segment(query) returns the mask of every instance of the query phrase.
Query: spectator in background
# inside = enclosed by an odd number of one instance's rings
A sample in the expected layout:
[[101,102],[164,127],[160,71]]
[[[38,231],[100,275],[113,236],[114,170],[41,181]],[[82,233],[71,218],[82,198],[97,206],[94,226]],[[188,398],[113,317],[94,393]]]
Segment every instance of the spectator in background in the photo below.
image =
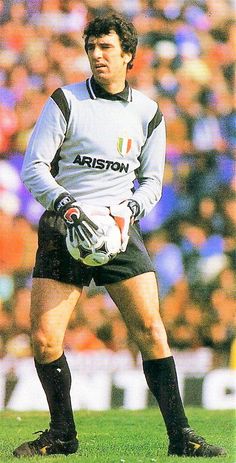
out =
[[128,339],[127,330],[118,310],[103,288],[97,290],[93,289],[87,292],[79,304],[77,315],[75,311],[70,322],[68,331],[65,336],[65,348],[76,352],[85,350],[108,349],[115,352],[120,350],[127,349]]
[[210,196],[204,196],[199,202],[197,206],[197,210],[196,212],[195,219],[197,222],[204,223],[209,230],[211,234],[223,234],[224,230],[224,220],[220,212],[215,199]]
[[217,288],[212,291],[212,293],[210,297],[212,313],[208,310],[205,315],[205,322],[204,337],[205,344],[213,348],[214,356],[213,367],[223,366],[227,366],[229,358],[231,345],[235,336],[235,326],[232,325],[232,320],[234,320],[236,309],[236,303],[234,290],[226,291],[222,288]]
[[178,198],[175,185],[174,178],[174,171],[173,167],[170,162],[166,162],[164,175],[163,182],[163,195],[161,203],[157,205],[143,221],[141,221],[142,225],[142,229],[144,233],[148,233],[157,230],[157,228],[162,226],[163,224],[167,222],[170,217],[175,214],[177,207],[177,202]]
[[226,256],[224,253],[224,241],[222,235],[211,234],[209,228],[205,223],[196,222],[190,221],[183,221],[180,225],[180,232],[182,236],[181,248],[183,253],[185,267],[189,283],[191,286],[200,285],[200,287],[208,282],[208,283],[220,273],[227,265],[228,261]]
[[14,193],[6,192],[1,192],[0,213],[0,271],[1,275],[12,275],[15,270],[20,267],[22,261],[23,253],[23,237],[18,235],[15,229],[15,216],[19,208],[19,202],[18,198]]
[[231,230],[231,234],[235,236],[236,232],[236,196],[232,191],[232,195],[231,193],[225,196],[227,197],[223,198],[223,203],[222,207],[224,216],[225,217],[226,229]]
[[10,151],[10,150],[12,146],[11,142],[12,136],[16,133],[17,129],[17,118],[15,113],[13,109],[7,106],[6,102],[0,103],[0,156],[4,156],[1,153],[7,152]]
[[146,245],[155,267],[158,276],[158,280],[160,295],[161,298],[163,298],[176,287],[185,280],[185,274],[181,250],[179,248],[176,244],[170,242],[168,238],[168,232],[163,228],[146,235],[145,240]]

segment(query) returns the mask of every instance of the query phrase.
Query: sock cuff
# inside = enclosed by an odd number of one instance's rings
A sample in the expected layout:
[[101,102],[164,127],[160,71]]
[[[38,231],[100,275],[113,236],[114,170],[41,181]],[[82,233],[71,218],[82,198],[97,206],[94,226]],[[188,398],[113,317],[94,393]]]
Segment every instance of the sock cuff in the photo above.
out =
[[39,363],[34,357],[34,360],[36,368],[38,367],[49,368],[56,366],[59,366],[65,362],[66,358],[64,352],[63,353],[58,359],[57,359],[49,363]]
[[145,372],[159,371],[162,370],[168,369],[171,367],[175,367],[175,364],[173,356],[163,358],[159,359],[144,360],[143,363],[143,368]]

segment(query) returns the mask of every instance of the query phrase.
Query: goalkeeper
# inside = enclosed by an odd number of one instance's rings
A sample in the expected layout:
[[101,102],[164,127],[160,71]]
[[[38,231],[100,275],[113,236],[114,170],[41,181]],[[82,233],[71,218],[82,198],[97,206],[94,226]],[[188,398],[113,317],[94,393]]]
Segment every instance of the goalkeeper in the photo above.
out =
[[[68,85],[55,91],[48,100],[34,129],[26,152],[22,174],[23,180],[33,195],[46,209],[39,223],[39,244],[33,276],[31,311],[32,329],[32,340],[36,369],[47,398],[50,414],[50,427],[34,440],[22,444],[12,453],[17,457],[58,454],[70,454],[77,451],[78,443],[70,398],[71,376],[63,350],[63,340],[69,319],[80,297],[84,285],[88,285],[93,277],[96,284],[105,286],[121,313],[133,338],[141,351],[144,372],[148,385],[158,402],[169,438],[168,454],[198,457],[212,457],[225,454],[224,449],[209,444],[192,429],[185,414],[179,391],[174,360],[168,345],[165,329],[160,316],[157,284],[154,269],[140,235],[138,220],[150,212],[161,196],[165,151],[165,126],[163,117],[157,103],[138,91],[131,88],[126,80],[127,71],[132,67],[137,45],[137,34],[132,24],[116,13],[96,18],[89,23],[84,31],[85,47],[92,73],[86,81]],[[111,261],[100,267],[89,267],[76,260],[69,254],[65,240],[68,229],[72,243],[86,241],[89,246],[95,245],[102,232],[92,219],[92,209],[97,214],[108,210],[120,227],[122,239],[121,252]],[[134,190],[134,180],[138,179],[138,188]]]

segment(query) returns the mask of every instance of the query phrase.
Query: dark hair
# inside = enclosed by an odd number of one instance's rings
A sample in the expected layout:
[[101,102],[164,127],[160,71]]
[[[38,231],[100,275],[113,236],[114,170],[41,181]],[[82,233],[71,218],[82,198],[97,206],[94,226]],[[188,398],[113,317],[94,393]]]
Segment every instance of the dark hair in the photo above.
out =
[[122,51],[126,53],[131,53],[132,55],[131,61],[128,63],[127,68],[130,69],[133,67],[133,62],[135,55],[138,41],[137,32],[133,24],[120,15],[115,13],[111,14],[107,14],[106,16],[97,17],[88,23],[84,31],[83,36],[85,40],[85,47],[86,53],[88,48],[88,40],[90,36],[98,37],[109,34],[111,31],[115,31],[119,37],[121,45]]

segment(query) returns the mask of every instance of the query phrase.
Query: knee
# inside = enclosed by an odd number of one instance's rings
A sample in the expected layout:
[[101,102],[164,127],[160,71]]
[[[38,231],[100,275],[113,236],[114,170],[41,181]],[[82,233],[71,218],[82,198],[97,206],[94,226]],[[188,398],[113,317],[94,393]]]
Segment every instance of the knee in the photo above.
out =
[[54,334],[50,334],[42,330],[36,330],[38,331],[33,331],[31,337],[34,356],[38,362],[43,363],[51,362],[52,361],[59,357],[62,349],[62,345]]
[[140,347],[150,348],[156,345],[160,346],[167,343],[166,331],[160,316],[154,318],[150,318],[142,321],[137,328],[136,333]]

